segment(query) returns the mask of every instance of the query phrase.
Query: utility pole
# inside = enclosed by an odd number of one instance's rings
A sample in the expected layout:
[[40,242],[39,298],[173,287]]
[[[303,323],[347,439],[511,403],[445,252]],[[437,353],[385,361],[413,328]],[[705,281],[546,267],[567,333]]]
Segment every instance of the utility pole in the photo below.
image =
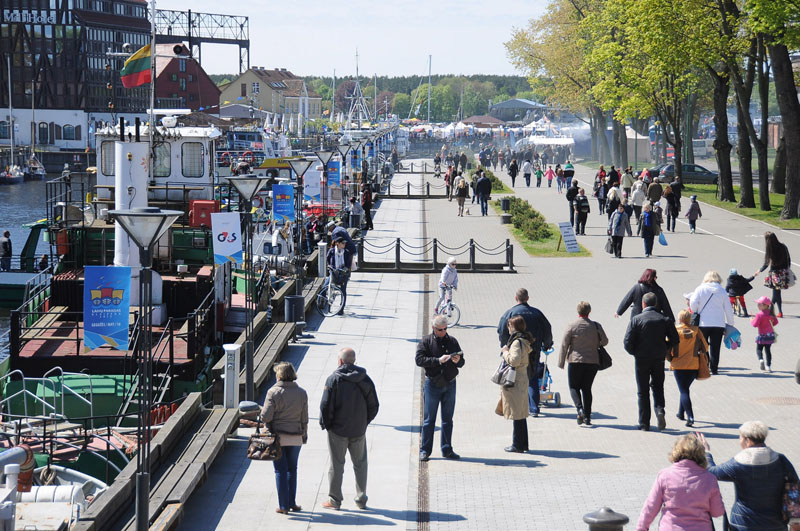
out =
[[334,123],[335,121],[334,117],[335,115],[335,107],[336,77],[336,72],[334,68],[333,73],[333,82],[332,97],[331,118],[331,122]]
[[429,66],[428,89],[428,99],[427,120],[429,124],[431,120],[430,110],[431,100],[431,73],[432,59],[432,55],[429,55]]

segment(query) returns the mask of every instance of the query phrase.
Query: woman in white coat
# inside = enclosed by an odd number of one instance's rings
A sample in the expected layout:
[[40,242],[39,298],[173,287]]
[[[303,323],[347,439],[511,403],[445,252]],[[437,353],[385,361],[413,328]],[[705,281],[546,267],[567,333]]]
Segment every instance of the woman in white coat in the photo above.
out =
[[703,281],[694,291],[690,297],[689,305],[692,312],[700,314],[700,328],[710,347],[709,359],[711,374],[717,374],[720,360],[720,349],[725,330],[727,324],[733,325],[734,321],[733,309],[726,291],[721,285],[721,277],[717,272],[712,270],[705,274]]

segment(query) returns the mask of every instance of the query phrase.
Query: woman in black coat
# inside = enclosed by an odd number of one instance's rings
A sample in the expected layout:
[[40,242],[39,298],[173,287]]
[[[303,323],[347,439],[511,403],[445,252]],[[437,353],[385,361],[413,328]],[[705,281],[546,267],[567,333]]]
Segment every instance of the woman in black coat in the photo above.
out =
[[642,297],[647,293],[654,293],[658,300],[656,308],[661,314],[667,317],[674,323],[675,319],[668,300],[664,291],[656,282],[657,275],[656,270],[647,268],[644,272],[638,282],[628,292],[620,303],[615,315],[616,318],[625,313],[625,311],[631,306],[631,319],[642,311]]
[[768,274],[764,281],[764,285],[772,289],[772,299],[773,311],[777,306],[777,317],[783,318],[782,309],[782,295],[781,291],[791,287],[792,281],[791,277],[792,273],[790,269],[791,261],[790,255],[786,245],[780,242],[775,234],[771,232],[765,232],[765,259],[763,264],[759,270],[754,273],[755,277],[769,267]]
[[510,176],[512,183],[512,189],[515,185],[515,181],[519,171],[519,168],[516,159],[512,159],[510,166],[509,164],[508,175]]

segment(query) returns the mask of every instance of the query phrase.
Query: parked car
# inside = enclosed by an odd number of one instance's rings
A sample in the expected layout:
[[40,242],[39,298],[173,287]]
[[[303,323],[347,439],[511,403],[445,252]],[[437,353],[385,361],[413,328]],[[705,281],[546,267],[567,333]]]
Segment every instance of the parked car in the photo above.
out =
[[[683,184],[717,184],[718,173],[709,170],[697,164],[683,164],[682,180]],[[659,179],[663,182],[671,182],[674,178],[674,164],[670,163],[660,167],[659,172]]]

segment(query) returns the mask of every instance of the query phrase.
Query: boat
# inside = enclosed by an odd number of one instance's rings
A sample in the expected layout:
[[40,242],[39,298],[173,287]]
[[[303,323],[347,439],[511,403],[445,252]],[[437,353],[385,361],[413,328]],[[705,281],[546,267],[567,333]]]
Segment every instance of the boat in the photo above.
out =
[[18,258],[13,256],[11,271],[0,272],[0,308],[7,309],[16,309],[26,300],[31,298],[39,289],[42,285],[47,283],[51,274],[51,269],[47,266],[40,271],[36,251],[39,239],[47,226],[45,219],[22,226],[30,230],[22,251]]
[[0,184],[16,184],[21,183],[24,179],[24,172],[17,164],[13,164],[2,170],[0,170]]
[[32,155],[26,164],[23,170],[23,176],[24,180],[41,180],[46,178],[46,172],[44,167],[34,154]]

